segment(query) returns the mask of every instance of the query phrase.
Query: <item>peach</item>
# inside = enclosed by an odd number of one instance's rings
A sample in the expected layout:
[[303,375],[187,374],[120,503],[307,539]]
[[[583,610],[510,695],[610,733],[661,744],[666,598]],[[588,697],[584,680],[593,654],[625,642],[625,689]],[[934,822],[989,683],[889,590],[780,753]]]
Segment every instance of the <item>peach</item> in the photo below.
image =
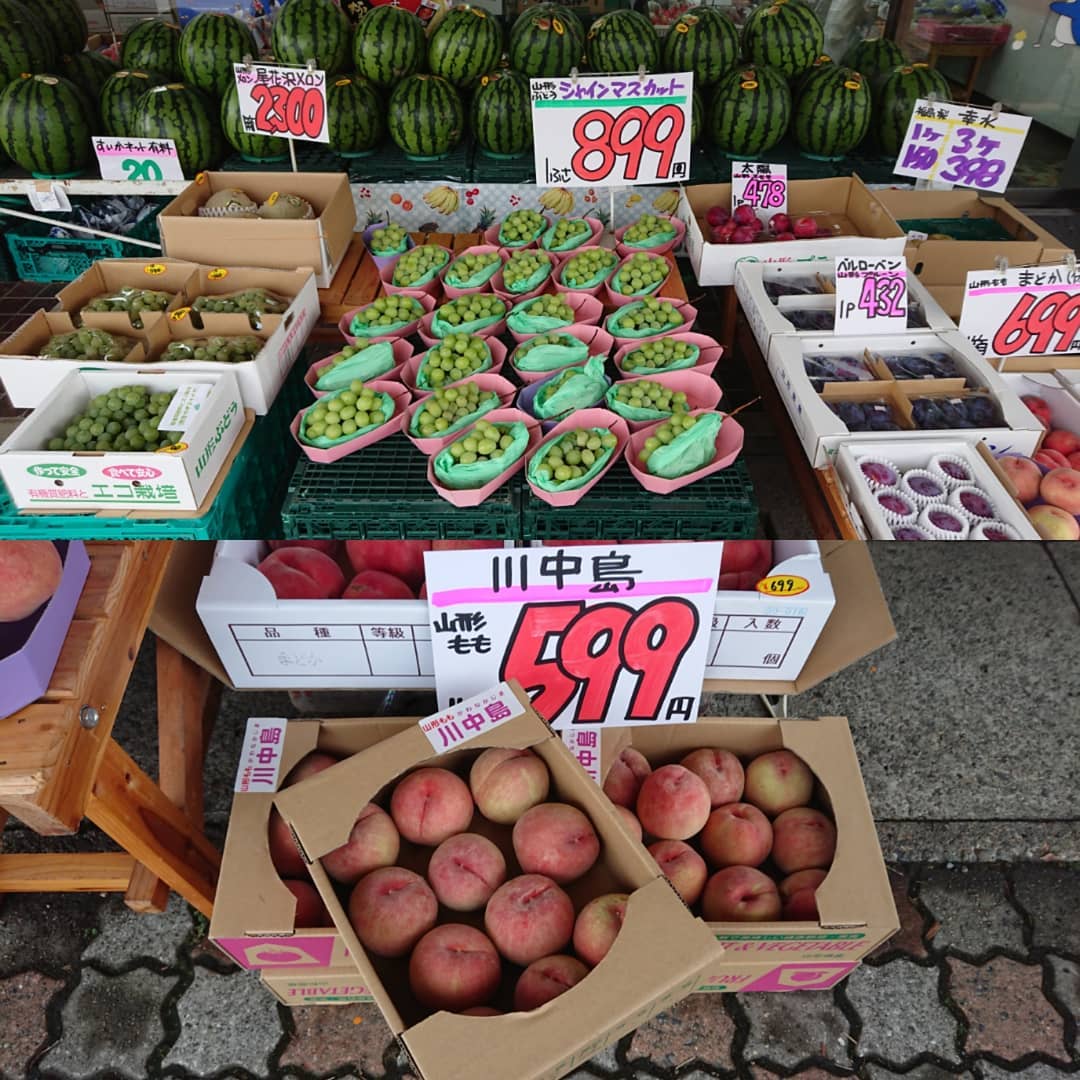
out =
[[544,801],[549,791],[550,779],[546,763],[529,749],[491,748],[481,753],[473,763],[469,776],[469,785],[478,810],[486,819],[499,824],[513,824],[528,810]]
[[834,823],[820,811],[807,807],[797,807],[782,813],[773,821],[773,843],[772,858],[778,869],[785,874],[792,874],[797,871],[814,868],[827,868],[831,865],[836,845],[836,829]]
[[402,836],[413,843],[435,847],[451,836],[467,830],[472,820],[474,807],[468,787],[457,775],[445,769],[428,767],[419,769],[403,778],[396,786],[391,797],[390,812],[394,822]]
[[708,873],[705,861],[699,853],[683,841],[673,840],[662,840],[651,845],[648,850],[659,867],[688,906],[695,904],[700,897],[705,885]]
[[1072,515],[1080,515],[1080,471],[1070,468],[1060,468],[1052,470],[1043,477],[1040,486],[1040,495],[1044,501],[1063,510]]
[[431,540],[398,540],[385,541],[348,540],[345,545],[347,557],[355,575],[370,570],[386,572],[402,580],[415,592],[425,579],[424,553],[432,548]]
[[496,994],[501,980],[501,962],[493,944],[482,932],[470,926],[450,923],[441,925],[425,934],[416,945],[409,960],[409,981],[414,997],[423,1005],[434,1010],[447,1010],[457,1012],[482,1006]]
[[775,881],[754,867],[733,866],[718,871],[707,881],[702,902],[702,916],[710,922],[749,921],[770,921],[778,919],[781,913],[781,902]]
[[615,809],[627,831],[631,833],[636,840],[640,842],[643,838],[643,831],[640,823],[632,811],[626,807],[616,804]]
[[35,613],[59,588],[63,572],[63,564],[55,544],[50,541],[2,541],[0,545],[0,623],[17,622]]
[[348,901],[348,914],[359,940],[369,952],[385,957],[400,957],[409,952],[420,938],[435,925],[438,912],[438,901],[428,884],[418,874],[401,867],[395,866],[375,870],[361,879],[353,889]]
[[710,815],[700,838],[701,849],[710,863],[719,868],[736,865],[758,866],[768,857],[773,841],[773,830],[769,820],[761,810],[748,803],[733,803],[714,810]]
[[604,794],[615,804],[630,807],[635,805],[642,782],[652,771],[649,762],[640,752],[630,747],[622,751],[613,763],[603,783]]
[[377,805],[369,802],[360,812],[345,844],[327,853],[322,860],[323,867],[333,879],[344,884],[353,885],[364,875],[375,869],[395,865],[400,849],[400,837],[391,817]]
[[582,980],[588,973],[588,969],[576,958],[564,955],[552,955],[533,962],[521,975],[514,989],[514,1007],[516,1011],[530,1011],[543,1005],[564,993]]
[[1033,455],[1033,459],[1036,464],[1042,466],[1048,470],[1059,468],[1069,468],[1068,458],[1059,452],[1051,449],[1041,449]]
[[752,760],[746,770],[744,800],[754,805],[771,817],[791,808],[806,805],[812,796],[814,783],[813,775],[801,758],[787,750],[778,750],[760,755]]
[[519,818],[513,829],[512,840],[514,851],[522,870],[527,874],[543,874],[560,884],[572,882],[587,872],[595,863],[600,851],[600,842],[589,818],[575,807],[561,803],[543,803],[529,810]]
[[659,839],[672,839],[685,840],[699,832],[704,826],[712,809],[708,788],[700,777],[681,765],[665,765],[646,776],[637,799],[637,815],[645,832]]
[[828,875],[826,870],[815,868],[797,872],[782,880],[779,885],[779,891],[782,901],[782,914],[784,919],[803,921],[818,921],[818,912],[815,892]]
[[1030,508],[1027,512],[1032,523],[1043,540],[1080,540],[1080,525],[1075,517],[1059,507],[1048,505],[1041,505]]
[[336,540],[271,540],[267,542],[272,551],[284,548],[306,548],[319,551],[332,557],[336,557],[341,543]]
[[1068,455],[1067,459],[1069,463],[1069,467],[1073,469],[1080,470],[1080,451],[1077,451]]
[[1080,438],[1073,432],[1061,429],[1050,430],[1043,440],[1042,448],[1051,449],[1066,456],[1080,450]]
[[594,898],[581,909],[575,923],[572,940],[575,953],[590,967],[595,967],[607,954],[619,932],[624,921],[629,895],[624,893],[613,893]]
[[393,575],[380,571],[370,570],[360,572],[352,578],[342,594],[342,599],[353,600],[415,600],[415,594],[408,584]]
[[[268,827],[268,843],[270,858],[280,877],[306,877],[308,873],[307,866],[297,847],[291,831],[277,810],[271,809]],[[338,759],[331,755],[316,751],[310,753],[294,766],[281,785],[282,789],[318,773],[336,763]]]
[[744,786],[744,772],[741,762],[733,753],[722,749],[703,748],[695,751],[683,758],[680,764],[700,777],[704,782],[709,793],[713,809],[731,803],[738,802],[742,797]]
[[1018,499],[1025,504],[1032,502],[1038,497],[1039,487],[1042,477],[1042,473],[1037,464],[1029,458],[1018,455],[1005,455],[997,459],[997,463],[1016,489]]
[[339,597],[345,587],[344,575],[334,559],[322,552],[308,548],[289,547],[274,550],[258,564],[257,570],[269,580],[278,599],[325,599]]
[[494,892],[506,880],[506,864],[503,854],[493,842],[479,834],[461,833],[446,839],[432,854],[427,871],[428,880],[441,904],[451,910],[464,912],[482,909]]
[[575,919],[573,905],[565,892],[550,878],[537,874],[525,874],[509,880],[494,892],[485,909],[484,926],[501,955],[513,963],[525,966],[564,947],[571,940]]
[[296,905],[293,926],[297,928],[317,928],[331,925],[331,921],[321,898],[315,887],[307,881],[300,880],[284,879],[283,883],[296,899]]
[[761,579],[768,575],[773,565],[772,541],[747,540],[735,541],[724,541],[718,583],[718,590],[753,590]]

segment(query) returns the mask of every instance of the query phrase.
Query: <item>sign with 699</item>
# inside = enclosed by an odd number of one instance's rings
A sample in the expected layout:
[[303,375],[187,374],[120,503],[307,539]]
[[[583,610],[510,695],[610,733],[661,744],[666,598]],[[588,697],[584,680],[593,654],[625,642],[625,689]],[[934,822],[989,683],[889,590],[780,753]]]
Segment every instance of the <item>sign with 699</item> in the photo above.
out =
[[692,722],[696,719],[710,634],[722,544],[701,542],[647,545],[595,545],[427,553],[425,557],[436,683],[441,709],[501,681],[517,679],[529,694],[536,710],[558,730],[581,725],[619,726],[655,722]]

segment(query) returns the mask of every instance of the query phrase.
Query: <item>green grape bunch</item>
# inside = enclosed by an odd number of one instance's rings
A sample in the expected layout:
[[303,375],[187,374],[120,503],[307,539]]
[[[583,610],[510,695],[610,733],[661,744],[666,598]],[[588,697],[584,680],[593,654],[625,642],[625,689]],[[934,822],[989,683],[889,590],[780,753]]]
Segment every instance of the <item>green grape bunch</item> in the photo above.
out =
[[176,391],[153,392],[145,386],[131,385],[117,388],[97,395],[90,400],[84,411],[70,418],[62,434],[49,439],[46,449],[55,451],[153,452],[174,445],[180,441],[182,433],[178,431],[161,431],[159,425]]
[[429,386],[436,388],[459,381],[481,370],[487,362],[490,355],[488,347],[483,338],[473,334],[453,333],[442,339],[439,344],[428,350],[420,368]]
[[617,291],[623,295],[633,295],[648,291],[655,291],[668,276],[671,268],[667,260],[661,256],[651,255],[644,252],[639,252],[632,255],[619,270]]
[[525,312],[529,317],[544,317],[557,319],[572,325],[574,318],[574,310],[567,301],[560,296],[556,295],[544,294],[528,302]]
[[200,362],[236,364],[254,360],[263,347],[263,343],[259,338],[249,335],[240,336],[213,336],[205,338],[184,339],[171,341],[160,358],[162,362],[194,360]]
[[693,427],[697,422],[697,417],[688,413],[672,415],[671,419],[662,424],[645,440],[644,445],[638,456],[639,461],[643,466],[647,463],[653,452],[662,446],[670,444],[683,433]]
[[458,257],[451,265],[447,276],[459,282],[467,281],[487,269],[493,264],[501,263],[501,258],[497,252],[484,252],[480,253],[468,253]]
[[464,419],[484,409],[495,406],[499,397],[494,391],[481,389],[475,381],[469,380],[456,385],[438,389],[429,398],[425,399],[416,414],[415,423],[421,437],[428,438],[437,437]]
[[373,231],[371,235],[371,250],[376,255],[396,253],[407,238],[407,231],[399,225],[389,224]]
[[506,288],[512,290],[519,284],[527,281],[545,267],[549,274],[553,266],[551,258],[547,253],[536,250],[521,250],[513,253],[507,261],[503,269],[503,278]]
[[136,345],[134,340],[96,328],[84,327],[76,331],[53,335],[41,349],[38,355],[45,358],[87,361],[123,361]]
[[452,443],[447,449],[456,464],[463,465],[500,459],[514,442],[509,424],[494,424],[481,419],[466,435]]
[[263,288],[254,288],[227,295],[206,295],[196,298],[192,306],[194,310],[205,313],[228,314],[235,313],[255,315],[283,314],[290,304],[287,299],[276,296]]
[[371,389],[360,380],[353,380],[347,388],[321,399],[304,415],[301,432],[302,438],[309,441],[319,438],[334,440],[354,435],[370,427],[384,423],[383,399],[380,393]]
[[562,483],[582,478],[598,460],[617,446],[617,438],[612,432],[588,428],[580,428],[569,431],[550,444],[539,464],[537,474],[539,478],[549,482]]
[[682,414],[687,412],[689,408],[687,396],[683,391],[675,391],[656,380],[640,379],[632,382],[618,385],[615,395],[615,400],[627,407],[652,410],[669,414]]
[[661,300],[651,297],[646,298],[619,310],[617,326],[621,330],[661,332],[683,324],[684,318],[671,301]]
[[607,274],[614,268],[618,261],[618,256],[610,249],[597,247],[584,250],[568,259],[562,269],[561,276],[562,283],[571,288],[575,288],[584,286],[602,273]]
[[559,247],[585,235],[591,235],[591,231],[587,222],[582,219],[560,219],[553,228],[550,247]]
[[409,287],[433,270],[440,270],[449,260],[449,254],[446,250],[435,245],[425,244],[411,249],[402,254],[395,265],[392,278],[393,285],[399,287]]
[[627,228],[622,237],[624,243],[638,243],[660,233],[670,231],[670,223],[666,220],[651,214],[643,214],[638,220]]
[[133,327],[140,328],[144,327],[141,315],[145,312],[163,312],[170,304],[172,297],[166,292],[142,289],[130,286],[123,286],[116,293],[95,296],[83,309],[84,312],[104,313],[109,312],[128,312]]
[[622,366],[626,371],[649,370],[662,370],[674,363],[688,359],[694,355],[693,346],[686,342],[669,338],[663,338],[644,343],[624,356]]
[[501,318],[507,312],[506,304],[499,298],[492,294],[482,293],[459,297],[442,306],[438,313],[442,321],[453,327],[495,317]]
[[357,312],[354,318],[354,322],[369,329],[393,326],[414,321],[425,315],[425,310],[420,301],[413,297],[401,295],[387,295],[378,298]]
[[533,241],[546,224],[542,215],[532,209],[520,209],[511,212],[503,221],[500,230],[500,241],[512,245],[520,245],[527,244]]

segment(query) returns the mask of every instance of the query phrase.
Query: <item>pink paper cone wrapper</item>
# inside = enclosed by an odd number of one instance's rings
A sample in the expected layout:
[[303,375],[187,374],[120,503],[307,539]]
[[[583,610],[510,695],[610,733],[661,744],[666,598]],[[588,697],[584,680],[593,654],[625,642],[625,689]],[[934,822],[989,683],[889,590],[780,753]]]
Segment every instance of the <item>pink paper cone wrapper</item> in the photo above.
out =
[[[589,355],[609,355],[614,345],[614,338],[602,327],[576,323],[564,329],[556,332],[570,335],[585,343],[589,349]],[[527,371],[518,369],[511,360],[510,366],[517,376],[526,384],[540,382],[572,365],[573,361],[560,368],[547,371]]]
[[[708,411],[715,411],[722,396],[722,389],[709,375],[701,373],[696,367],[651,375],[644,375],[617,381],[614,386],[627,385],[643,379],[652,380],[668,387],[674,391],[687,393],[689,412]],[[630,431],[635,432],[655,425],[656,421],[626,421]]]
[[530,491],[538,498],[554,507],[567,507],[575,505],[608,471],[625,452],[630,438],[627,422],[611,411],[601,408],[590,408],[578,411],[555,426],[533,453],[530,458],[567,432],[581,428],[592,428],[601,427],[611,431],[616,437],[618,443],[609,460],[602,470],[586,484],[579,488],[562,492],[548,492],[529,482]]
[[[725,415],[716,439],[716,456],[710,464],[676,479],[666,479],[651,475],[638,462],[637,458],[644,446],[646,439],[665,421],[660,421],[636,432],[631,436],[627,452],[627,462],[633,475],[646,490],[659,494],[669,494],[728,466],[736,460],[743,447],[745,430],[732,417]],[[710,410],[694,410],[693,416]]]
[[636,338],[631,338],[615,336],[615,343],[622,346],[628,343],[636,345],[662,337],[686,336],[692,332],[688,329],[696,323],[697,315],[697,308],[687,302],[681,301],[668,297],[659,296],[655,299],[670,301],[683,316],[684,321],[681,327],[662,333]]
[[[384,227],[386,223],[382,222],[370,226],[362,232],[362,239],[367,250],[380,273],[387,266],[392,268],[400,257],[400,253],[392,255],[376,255],[371,247],[371,240],[375,231]],[[407,250],[411,249],[415,244],[410,234],[407,238]]]
[[[441,273],[437,273],[428,283],[418,287],[405,287],[393,285],[392,279],[396,266],[396,259],[390,267],[379,267],[379,274],[385,293],[392,295],[405,295],[420,298],[426,295],[438,298],[442,292]],[[453,261],[453,253],[443,245],[430,245],[437,247],[448,254],[448,261],[443,268]]]
[[[621,307],[648,296],[662,297],[664,289],[668,283],[675,268],[669,264],[669,270],[668,274],[659,285],[656,291],[651,293],[628,296],[615,292],[611,286],[611,282],[622,267],[627,264],[632,256],[626,256],[619,263],[603,284],[608,307]],[[649,250],[648,254],[658,254]]]
[[[586,289],[578,288],[576,289],[562,283],[557,274],[554,282],[555,290],[559,293],[569,293],[573,292],[598,297],[605,289],[606,279],[598,284]],[[563,261],[559,269],[560,274],[563,267],[573,257],[587,250],[594,249],[600,246],[594,243],[588,243],[563,254]],[[611,270],[612,275],[617,268],[618,263]]]
[[[684,341],[699,348],[698,362],[691,368],[679,370],[690,371],[711,376],[724,351],[723,347],[714,339],[706,335],[689,332],[676,334],[668,335],[675,340]],[[656,338],[638,339],[631,344],[627,344],[628,339],[613,339],[620,344],[614,358],[615,365],[620,374],[628,378],[655,377],[652,373],[626,372],[622,366],[623,359],[643,341],[654,340]]]
[[[424,354],[416,354],[409,359],[402,371],[401,380],[412,393],[415,400],[421,400],[431,395],[433,391],[419,389],[416,384],[416,377]],[[493,374],[497,375],[503,367],[507,353],[507,346],[500,340],[496,338],[486,340],[492,354],[492,366],[479,373],[483,375]],[[466,376],[465,378],[444,386],[455,385],[475,376]]]
[[[369,341],[392,340],[399,338],[405,338],[417,331],[423,320],[417,319],[398,330],[394,332],[383,336],[360,339],[350,334],[349,329],[352,320],[358,311],[370,305],[364,305],[360,308],[354,309],[346,313],[339,322],[339,329],[348,344],[356,344],[359,340]],[[436,305],[435,299],[428,295],[420,295],[416,297],[429,317]]]
[[679,218],[667,215],[654,215],[658,217],[667,217],[675,230],[675,237],[666,243],[655,248],[642,248],[627,246],[622,243],[623,235],[629,227],[628,225],[615,230],[616,250],[621,257],[640,251],[647,251],[653,254],[666,254],[680,247],[684,240],[686,229],[685,223]]
[[[550,289],[561,268],[562,263],[559,254],[541,250],[550,259],[552,268],[551,272],[541,283],[537,288],[525,293],[514,293],[506,288],[504,280],[504,267],[499,269],[490,281],[493,292],[512,306],[520,302],[537,297]],[[515,250],[522,249],[512,249],[505,252],[508,258]]]
[[[597,297],[584,293],[574,291],[562,293],[563,298],[574,312],[574,326],[585,325],[598,325],[603,314],[603,304]],[[518,344],[537,336],[537,334],[521,334],[511,330],[511,335]],[[563,332],[564,328],[549,332]]]
[[[429,481],[438,495],[458,507],[473,507],[479,505],[520,470],[524,468],[531,454],[540,443],[541,437],[539,421],[516,408],[494,409],[482,418],[492,423],[507,423],[520,422],[526,425],[529,435],[528,446],[519,459],[496,478],[480,488],[456,490],[443,487],[437,480],[434,473],[434,455],[429,457],[427,472]],[[458,432],[455,438],[461,438],[466,432]]]
[[[412,357],[414,350],[412,343],[402,337],[392,340],[392,347],[395,367],[379,376],[379,381],[401,381],[402,370],[406,362]],[[316,390],[316,384],[322,373],[335,357],[331,356],[312,364],[305,375],[305,383],[316,398],[320,398],[333,391]]]
[[[428,438],[411,435],[410,430],[413,418],[430,395],[425,395],[413,401],[408,407],[402,429],[407,438],[425,455],[433,455],[461,436],[468,429],[464,428],[452,434]],[[490,390],[498,395],[502,406],[509,407],[516,391],[514,385],[503,376],[488,371],[471,377],[477,383],[481,390]],[[486,420],[491,414],[487,413],[482,418]]]
[[[446,280],[446,276],[449,269],[449,264],[438,276],[442,284],[444,296],[449,300],[455,299],[463,296],[481,293],[489,289],[492,279],[477,287],[471,288],[463,288],[450,285]],[[473,245],[454,255],[453,262],[465,255],[470,254],[477,255],[491,253],[497,253],[505,261],[507,252],[496,245],[488,244]]]
[[370,432],[331,448],[323,449],[309,446],[300,439],[299,432],[301,420],[306,408],[297,413],[290,425],[290,432],[304,454],[312,461],[322,464],[331,464],[365,447],[376,443],[401,430],[409,397],[408,391],[401,383],[375,380],[365,385],[377,392],[390,394],[394,402],[394,413],[390,419]]
[[[416,332],[427,348],[431,348],[442,340],[434,336],[431,331],[434,314],[432,310],[419,321]],[[477,336],[488,338],[499,337],[506,329],[506,320],[504,318],[483,329],[475,332]]]
[[[499,235],[501,222],[498,222],[488,228],[483,234],[483,242],[486,244],[499,246],[500,242]],[[521,247],[506,247],[507,251],[521,250],[539,247],[541,238],[552,223],[551,219],[547,214],[542,215],[545,226],[536,239],[528,244]]]

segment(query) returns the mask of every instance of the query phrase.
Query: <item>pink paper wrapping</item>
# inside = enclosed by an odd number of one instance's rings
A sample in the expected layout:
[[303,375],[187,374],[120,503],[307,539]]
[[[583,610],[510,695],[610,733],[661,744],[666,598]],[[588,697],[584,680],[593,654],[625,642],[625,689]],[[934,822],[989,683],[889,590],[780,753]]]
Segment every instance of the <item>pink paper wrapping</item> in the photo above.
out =
[[[397,260],[393,264],[387,267],[379,267],[379,274],[385,293],[392,295],[400,295],[413,296],[420,298],[426,295],[438,298],[442,293],[441,272],[437,273],[429,282],[422,286],[416,287],[409,287],[395,286],[392,282]],[[440,245],[429,245],[437,247],[448,254],[449,258],[443,269],[453,261],[453,254],[450,249]]]
[[[398,338],[391,341],[394,358],[394,367],[389,371],[379,376],[380,381],[401,381],[401,373],[406,362],[413,356],[414,349],[410,341],[402,338]],[[320,398],[332,392],[317,390],[315,385],[322,373],[335,357],[330,356],[311,365],[305,375],[305,382],[315,397]]]
[[[464,434],[465,428],[450,435],[428,438],[411,435],[410,428],[414,417],[430,395],[426,394],[408,406],[402,428],[403,433],[425,455],[433,455]],[[503,376],[487,372],[469,377],[477,383],[481,390],[490,390],[498,394],[502,406],[509,406],[516,392],[514,385]],[[490,413],[484,415],[483,419],[487,419]]]
[[[689,412],[714,411],[722,396],[722,388],[707,374],[703,373],[697,368],[689,368],[669,372],[641,375],[620,380],[614,386],[626,385],[645,379],[656,382],[668,387],[673,391],[687,393]],[[634,433],[646,427],[653,427],[657,421],[636,421],[626,420],[629,430]]]
[[[416,384],[416,378],[420,364],[425,354],[421,353],[411,357],[402,370],[401,380],[417,400],[430,396],[433,391],[419,389]],[[492,366],[479,374],[498,374],[501,370],[506,359],[507,347],[502,341],[496,338],[486,339],[492,355]],[[466,379],[475,376],[465,376]],[[466,381],[463,379],[456,382]]]
[[622,242],[622,237],[629,225],[617,229],[614,234],[616,241],[616,250],[621,257],[639,251],[648,251],[653,254],[666,254],[681,247],[685,237],[686,225],[679,217],[658,214],[657,217],[667,217],[674,228],[676,234],[674,238],[666,243],[654,248],[642,248],[626,246]]
[[[394,332],[383,336],[361,339],[367,341],[392,340],[399,338],[406,338],[416,331],[422,322],[422,318],[414,321]],[[360,339],[350,334],[349,330],[351,322],[357,312],[369,306],[370,304],[347,312],[339,322],[339,329],[346,341],[350,344],[356,344]],[[429,316],[436,305],[434,298],[428,295],[421,295],[416,298]]]
[[408,389],[398,382],[375,380],[365,385],[373,391],[390,394],[394,402],[394,413],[388,421],[367,433],[328,449],[321,449],[307,445],[300,438],[299,433],[301,418],[310,406],[297,413],[290,425],[290,432],[304,454],[312,461],[323,464],[330,464],[396,433],[401,429],[409,397]]
[[[463,288],[452,286],[446,281],[446,276],[449,269],[449,264],[438,276],[442,284],[443,292],[447,300],[451,300],[467,295],[482,293],[490,288],[492,279],[475,288]],[[468,254],[477,254],[497,253],[504,262],[508,253],[496,245],[488,244],[473,245],[454,255],[452,262]]]
[[[735,461],[742,449],[744,441],[744,429],[730,416],[725,415],[716,439],[716,455],[710,464],[676,479],[665,479],[651,475],[637,462],[637,456],[643,448],[646,440],[665,420],[649,425],[631,435],[627,453],[627,461],[631,471],[642,487],[651,492],[659,494],[669,494],[728,466]],[[697,415],[712,410],[694,410],[692,414]]]
[[581,428],[606,428],[616,436],[618,443],[608,462],[600,472],[586,484],[579,488],[562,492],[548,492],[529,482],[530,489],[536,497],[555,507],[566,507],[575,505],[608,471],[626,451],[630,438],[627,422],[613,412],[603,408],[591,408],[578,411],[557,425],[529,457],[531,458],[567,432]]
[[[698,372],[707,375],[711,375],[723,354],[723,347],[714,339],[706,335],[689,332],[667,335],[676,340],[681,340],[699,347],[698,360],[694,367],[681,370]],[[620,345],[614,357],[614,362],[618,372],[628,378],[645,377],[654,377],[649,373],[625,371],[622,365],[623,359],[639,345],[654,338],[636,339],[630,344],[630,339],[615,339]]]
[[[585,343],[589,349],[589,355],[609,355],[614,345],[614,340],[610,334],[601,327],[576,323],[556,332],[570,335]],[[526,385],[541,381],[574,364],[569,363],[560,368],[543,371],[527,371],[518,369],[510,358],[510,366],[515,373]]]

